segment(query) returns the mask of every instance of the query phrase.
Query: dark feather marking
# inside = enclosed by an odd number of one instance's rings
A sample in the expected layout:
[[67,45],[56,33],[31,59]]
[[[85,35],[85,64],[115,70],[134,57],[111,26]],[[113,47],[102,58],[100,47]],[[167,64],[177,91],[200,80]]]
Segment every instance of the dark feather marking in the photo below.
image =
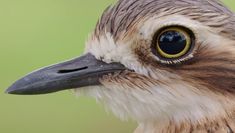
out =
[[[106,10],[97,25],[97,27],[95,32],[98,37],[100,33],[109,32],[113,35],[116,41],[120,37],[118,33],[124,32],[124,33],[128,32],[131,27],[137,22],[141,19],[154,16],[163,12],[169,12],[164,15],[173,14],[181,14],[192,18],[193,19],[205,24],[211,27],[218,28],[224,27],[221,31],[221,33],[234,39],[235,39],[235,17],[233,13],[223,5],[220,1],[216,0],[119,0],[115,5],[107,9]],[[224,15],[223,19],[219,18]],[[229,31],[229,36],[226,31]]]

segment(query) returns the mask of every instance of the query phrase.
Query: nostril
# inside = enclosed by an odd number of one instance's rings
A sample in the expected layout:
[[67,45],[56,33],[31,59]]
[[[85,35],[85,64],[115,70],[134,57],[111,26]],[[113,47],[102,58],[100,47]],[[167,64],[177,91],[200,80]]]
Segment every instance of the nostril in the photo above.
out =
[[68,69],[60,70],[56,73],[62,74],[75,72],[83,70],[88,68],[88,66],[83,67],[74,69]]

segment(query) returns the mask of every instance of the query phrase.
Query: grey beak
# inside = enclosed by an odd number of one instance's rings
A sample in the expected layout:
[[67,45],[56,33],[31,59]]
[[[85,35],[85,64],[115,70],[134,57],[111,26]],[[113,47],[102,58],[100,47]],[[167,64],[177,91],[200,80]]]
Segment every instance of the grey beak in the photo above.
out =
[[45,94],[64,90],[82,87],[87,86],[98,85],[100,84],[99,80],[102,76],[107,74],[125,70],[126,68],[122,65],[118,63],[112,63],[108,64],[104,62],[98,60],[91,54],[89,53],[73,60],[58,64],[47,67],[32,73],[24,77],[16,82],[10,87],[6,90],[6,93],[13,94],[26,95]]

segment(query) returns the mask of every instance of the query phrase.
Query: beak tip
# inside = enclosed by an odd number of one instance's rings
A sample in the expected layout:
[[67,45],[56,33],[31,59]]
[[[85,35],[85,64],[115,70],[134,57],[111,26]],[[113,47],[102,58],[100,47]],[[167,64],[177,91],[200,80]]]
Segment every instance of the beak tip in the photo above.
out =
[[5,91],[5,94],[16,94],[13,92],[9,91]]
[[5,90],[5,94],[9,94],[18,95],[22,95],[25,90],[22,88],[20,88],[22,87],[17,85],[19,84],[14,83],[16,84],[11,85],[10,87]]
[[3,93],[8,94],[9,94],[11,93],[7,90]]
[[5,94],[17,94],[17,93],[14,88],[10,87],[6,90],[5,89]]
[[11,92],[7,89],[6,91],[5,89],[5,94],[10,94]]

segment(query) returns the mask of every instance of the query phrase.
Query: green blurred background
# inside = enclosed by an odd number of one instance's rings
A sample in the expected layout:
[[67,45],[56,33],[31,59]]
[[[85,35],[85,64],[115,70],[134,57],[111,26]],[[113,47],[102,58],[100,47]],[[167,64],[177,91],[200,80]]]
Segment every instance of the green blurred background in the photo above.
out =
[[[4,90],[14,81],[31,71],[35,69],[78,56],[82,53],[84,47],[84,43],[89,33],[93,30],[96,23],[103,10],[115,0],[0,0],[0,87],[1,91],[0,96],[0,133],[131,133],[136,126],[134,122],[121,122],[110,113],[106,113],[102,106],[92,99],[85,97],[75,97],[71,92],[67,91],[61,92],[54,94],[39,96],[16,96],[4,94]],[[235,10],[235,0],[224,0],[226,4]]]

